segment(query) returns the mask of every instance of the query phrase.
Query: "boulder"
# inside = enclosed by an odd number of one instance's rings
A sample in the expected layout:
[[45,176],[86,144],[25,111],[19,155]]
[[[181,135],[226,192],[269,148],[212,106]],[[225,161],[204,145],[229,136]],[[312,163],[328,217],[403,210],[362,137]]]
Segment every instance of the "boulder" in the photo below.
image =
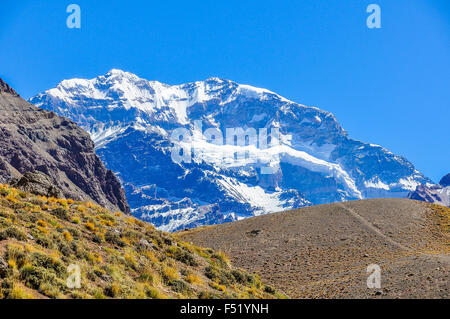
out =
[[3,259],[4,258],[0,256],[0,278],[4,278],[6,276],[8,269],[8,263]]
[[60,198],[63,197],[62,192],[58,188],[54,186],[55,184],[49,176],[41,172],[37,171],[27,172],[20,178],[13,179],[9,182],[10,186],[21,190],[27,192],[37,195]]

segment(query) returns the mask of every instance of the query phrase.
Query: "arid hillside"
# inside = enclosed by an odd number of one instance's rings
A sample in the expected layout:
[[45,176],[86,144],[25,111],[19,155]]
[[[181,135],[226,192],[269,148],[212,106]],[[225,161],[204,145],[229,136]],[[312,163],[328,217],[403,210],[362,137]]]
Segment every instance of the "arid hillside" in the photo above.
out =
[[[209,249],[204,249],[177,240],[170,234],[159,231],[149,224],[119,212],[111,212],[91,202],[81,202],[65,199],[32,195],[4,185],[0,185],[0,298],[177,298],[278,298],[283,296],[276,293],[272,287],[263,285],[257,277],[232,266],[227,258],[223,253]],[[79,268],[80,279],[77,285],[76,274]]]
[[[262,280],[281,290],[292,298],[449,298],[450,250],[450,208],[406,199],[372,199],[366,200],[314,206],[295,210],[256,217],[237,222],[179,232],[179,237],[196,245],[222,250],[231,257],[233,264],[258,274]],[[381,267],[381,288],[367,288],[367,266],[375,263]]]

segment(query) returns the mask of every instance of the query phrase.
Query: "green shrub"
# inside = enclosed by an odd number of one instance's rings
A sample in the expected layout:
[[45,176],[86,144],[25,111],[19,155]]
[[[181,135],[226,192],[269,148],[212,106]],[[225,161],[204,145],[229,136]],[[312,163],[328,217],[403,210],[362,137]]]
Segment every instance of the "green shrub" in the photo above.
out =
[[46,248],[50,248],[50,249],[55,247],[54,242],[49,238],[44,235],[37,232],[32,232],[32,235],[36,242],[37,243],[43,247]]
[[234,277],[228,272],[218,268],[214,266],[209,266],[205,268],[205,276],[210,279],[214,281],[219,281],[220,284],[229,286],[230,285],[234,282]]
[[59,207],[51,211],[52,214],[60,219],[64,220],[68,220],[68,211],[65,209],[61,207]]
[[61,293],[57,285],[54,284],[54,282],[44,281],[39,287],[39,291],[43,294],[51,298],[58,298],[61,294]]
[[216,264],[222,268],[229,268],[230,263],[224,253],[220,252],[216,253],[211,254],[211,258]]
[[167,251],[168,254],[177,260],[186,264],[187,265],[196,267],[198,264],[194,258],[194,255],[188,251],[175,246],[171,246]]
[[124,232],[123,237],[129,238],[137,241],[143,237],[143,235],[137,232],[132,230],[127,230],[129,231]]
[[65,242],[62,241],[58,243],[58,249],[61,253],[64,256],[68,256],[72,254],[72,250],[70,246],[70,245]]
[[174,280],[170,282],[170,286],[172,290],[178,293],[185,294],[190,292],[190,288],[189,287],[184,281],[180,280]]
[[107,231],[105,235],[105,240],[109,243],[116,245],[120,247],[124,247],[126,245],[125,243],[117,233],[111,231]]
[[244,285],[247,283],[247,275],[241,271],[236,269],[237,270],[233,270],[231,273],[237,283]]
[[57,277],[53,270],[38,266],[29,265],[25,265],[20,271],[21,280],[22,278],[29,287],[35,289],[39,290],[42,284],[45,283],[55,284]]
[[6,231],[5,233],[8,238],[14,238],[20,241],[25,241],[27,238],[26,234],[24,232],[13,226],[10,226]]
[[6,188],[0,188],[0,195],[4,196],[5,197],[10,194],[11,194],[11,190]]
[[94,234],[92,238],[92,241],[99,244],[103,243],[103,239],[100,235],[96,234]]
[[94,298],[97,299],[106,299],[105,295],[104,295],[100,289],[98,290],[96,290],[94,294]]
[[264,291],[267,293],[271,294],[275,294],[276,291],[275,290],[273,287],[265,285],[267,286],[264,287]]
[[74,228],[69,228],[71,227],[67,228],[67,231],[71,234],[74,239],[78,239],[80,236],[80,231]]
[[231,274],[236,282],[243,285],[249,286],[253,286],[259,288],[261,285],[260,281],[258,277],[254,275],[247,274],[241,271],[236,269],[231,271]]
[[18,268],[21,268],[25,263],[27,259],[27,256],[23,247],[18,245],[8,245],[6,254],[6,258],[9,260],[14,260],[15,263]]
[[31,258],[32,264],[38,267],[42,267],[46,269],[51,269],[60,277],[64,276],[66,272],[66,270],[64,266],[61,261],[53,259],[53,258],[49,256],[39,252],[35,252],[31,253]]
[[219,294],[207,291],[202,291],[198,294],[198,298],[201,299],[219,299],[222,297]]
[[117,297],[118,293],[119,295],[120,288],[118,284],[114,283],[113,283],[104,288],[104,293],[105,295],[112,298]]
[[153,287],[147,286],[145,288],[145,292],[147,296],[148,297],[152,299],[162,299],[166,298],[166,296],[162,294],[159,290]]

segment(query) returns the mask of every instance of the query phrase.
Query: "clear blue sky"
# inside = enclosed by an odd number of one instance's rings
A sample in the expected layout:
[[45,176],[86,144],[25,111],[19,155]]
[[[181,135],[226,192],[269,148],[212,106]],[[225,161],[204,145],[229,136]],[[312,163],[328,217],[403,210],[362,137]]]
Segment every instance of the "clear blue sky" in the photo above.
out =
[[[333,112],[351,137],[380,145],[408,158],[420,170],[435,181],[450,171],[450,0],[344,0],[248,1],[244,0],[210,1],[88,1],[82,0],[14,1],[2,1],[0,15],[0,75],[26,98],[54,86],[63,79],[75,77],[90,78],[103,74],[112,68],[121,68],[148,79],[177,84],[216,76],[269,89],[297,102]],[[66,28],[66,7],[71,3],[79,4],[82,11],[82,29],[76,30]],[[366,24],[366,6],[375,2],[381,6],[382,29],[367,29]]]

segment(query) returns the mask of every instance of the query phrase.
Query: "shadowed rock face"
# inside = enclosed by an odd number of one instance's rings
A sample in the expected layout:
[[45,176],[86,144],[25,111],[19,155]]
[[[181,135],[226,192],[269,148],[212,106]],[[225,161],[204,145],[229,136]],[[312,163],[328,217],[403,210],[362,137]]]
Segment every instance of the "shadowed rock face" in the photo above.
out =
[[17,92],[13,89],[5,82],[0,78],[0,93],[8,93],[14,96],[19,96]]
[[128,213],[129,207],[122,187],[119,181],[112,171],[106,169],[94,150],[94,145],[88,134],[73,122],[52,112],[41,110],[21,98],[10,86],[0,79],[0,183],[6,183],[15,178],[20,178],[27,172],[38,171],[48,175],[56,188],[60,189],[64,197],[87,201],[92,200],[105,207],[112,210],[119,210]]
[[450,207],[450,174],[448,174],[440,180],[439,184],[433,185],[421,185],[417,186],[415,191],[411,192],[408,196],[408,198],[432,203],[444,206]]
[[440,180],[439,184],[445,187],[450,186],[450,173],[446,175]]

